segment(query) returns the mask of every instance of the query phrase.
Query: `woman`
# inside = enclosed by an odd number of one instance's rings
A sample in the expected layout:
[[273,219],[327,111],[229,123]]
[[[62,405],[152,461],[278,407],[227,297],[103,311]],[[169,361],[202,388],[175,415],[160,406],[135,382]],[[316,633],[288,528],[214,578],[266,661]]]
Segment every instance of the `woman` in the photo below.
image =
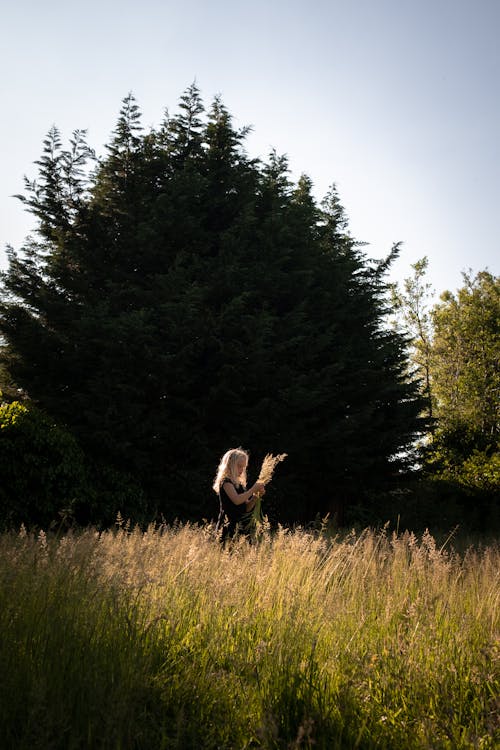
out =
[[265,491],[265,484],[257,481],[250,489],[246,490],[248,458],[248,453],[240,448],[227,451],[221,459],[213,485],[213,489],[219,496],[220,509],[217,529],[222,527],[222,540],[234,535],[238,530],[242,530],[245,516],[255,507],[254,495],[258,494],[263,495]]

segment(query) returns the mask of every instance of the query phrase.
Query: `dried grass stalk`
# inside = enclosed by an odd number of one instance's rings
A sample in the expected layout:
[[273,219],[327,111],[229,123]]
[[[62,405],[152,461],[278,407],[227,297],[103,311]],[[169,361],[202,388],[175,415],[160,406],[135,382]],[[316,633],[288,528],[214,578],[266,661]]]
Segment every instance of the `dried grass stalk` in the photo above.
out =
[[271,481],[274,471],[278,463],[282,461],[289,455],[285,453],[274,456],[269,453],[264,457],[259,476],[257,481],[262,483],[267,484]]

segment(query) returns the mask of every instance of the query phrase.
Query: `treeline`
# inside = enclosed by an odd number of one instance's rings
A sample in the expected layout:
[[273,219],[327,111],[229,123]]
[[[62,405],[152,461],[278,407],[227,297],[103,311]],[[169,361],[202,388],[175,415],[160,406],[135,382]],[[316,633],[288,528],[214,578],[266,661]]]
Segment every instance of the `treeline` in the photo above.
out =
[[36,218],[36,232],[19,251],[9,248],[9,268],[0,278],[0,318],[3,406],[0,459],[12,467],[0,488],[1,518],[6,523],[31,522],[45,524],[62,514],[81,522],[110,523],[118,511],[136,520],[212,518],[218,509],[210,486],[218,459],[227,448],[241,445],[251,451],[253,468],[266,451],[289,453],[278,481],[266,497],[266,510],[277,520],[305,522],[329,513],[340,520],[381,515],[380,497],[401,498],[401,488],[417,462],[416,446],[433,422],[425,412],[426,395],[409,362],[408,335],[389,326],[388,317],[393,310],[386,275],[398,247],[383,261],[370,261],[349,232],[347,221],[334,186],[320,205],[314,200],[310,178],[290,179],[286,158],[272,152],[265,161],[250,158],[245,150],[246,129],[238,130],[218,97],[206,112],[199,92],[193,84],[181,98],[178,112],[147,133],[141,128],[139,108],[131,95],[126,98],[104,157],[97,160],[82,131],[76,131],[66,149],[55,127],[47,134],[36,180],[27,180],[21,200]]

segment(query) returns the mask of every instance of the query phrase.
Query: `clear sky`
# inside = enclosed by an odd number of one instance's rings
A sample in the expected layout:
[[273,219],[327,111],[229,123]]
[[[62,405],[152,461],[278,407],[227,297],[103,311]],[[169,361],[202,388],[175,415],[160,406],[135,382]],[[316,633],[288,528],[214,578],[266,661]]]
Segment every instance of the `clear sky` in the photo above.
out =
[[251,156],[265,157],[272,148],[288,155],[293,179],[305,172],[312,178],[319,199],[334,181],[350,221],[351,235],[370,244],[365,250],[370,257],[383,258],[396,240],[405,243],[392,275],[399,280],[411,274],[411,264],[426,254],[429,259],[429,278],[437,292],[461,286],[461,270],[500,272],[500,0],[206,0],[140,0],[44,0],[24,0],[2,8],[0,56],[1,80],[0,267],[5,267],[5,245],[19,247],[35,221],[11,195],[23,191],[23,176],[36,177],[34,162],[41,155],[43,138],[53,123],[59,128],[66,144],[73,130],[88,128],[88,141],[101,155],[114,127],[123,97],[131,90],[142,110],[144,126],[158,125],[166,108],[174,112],[181,94],[195,79],[207,105],[219,93],[238,126],[253,125],[246,147]]

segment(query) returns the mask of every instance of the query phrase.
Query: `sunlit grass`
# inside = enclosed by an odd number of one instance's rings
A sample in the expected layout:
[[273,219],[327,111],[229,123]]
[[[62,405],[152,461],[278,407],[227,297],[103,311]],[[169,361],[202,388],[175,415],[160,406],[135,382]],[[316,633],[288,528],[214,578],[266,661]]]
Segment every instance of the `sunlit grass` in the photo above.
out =
[[57,539],[23,533],[0,536],[0,734],[4,748],[215,748],[433,748],[494,748],[499,740],[498,622],[500,551],[493,545],[459,554],[437,547],[432,536],[394,535],[369,531],[334,539],[300,530],[263,534],[257,543],[241,542],[222,548],[212,528],[182,527],[80,532]]

